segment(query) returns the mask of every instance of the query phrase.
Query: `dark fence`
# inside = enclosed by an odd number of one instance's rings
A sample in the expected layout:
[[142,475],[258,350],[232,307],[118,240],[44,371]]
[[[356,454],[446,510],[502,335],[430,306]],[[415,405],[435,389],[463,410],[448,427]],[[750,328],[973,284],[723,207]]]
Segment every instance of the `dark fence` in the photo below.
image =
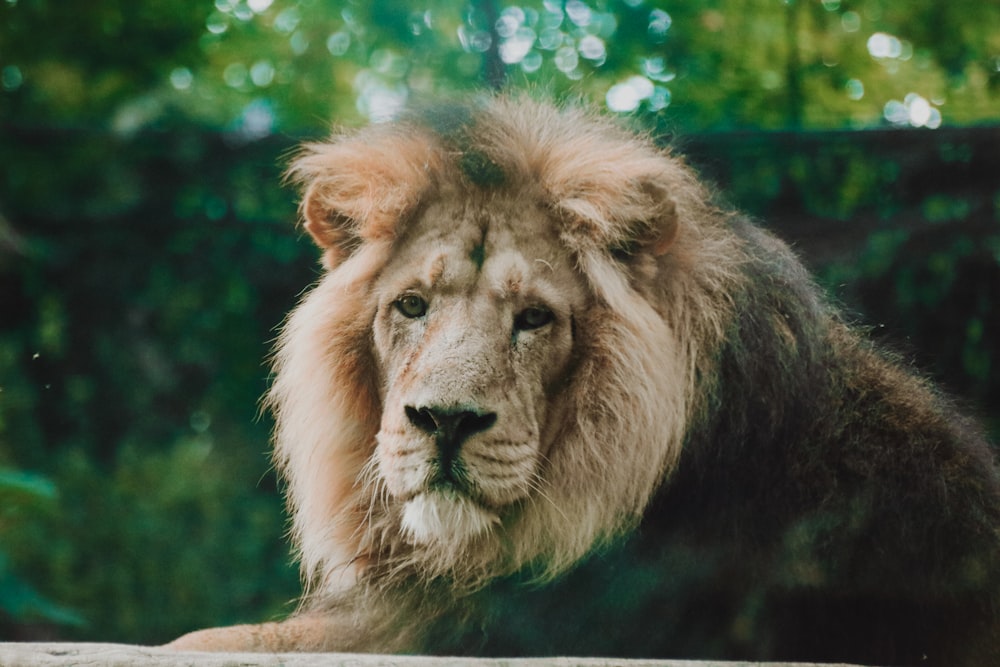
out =
[[699,136],[683,145],[683,150],[704,174],[718,182],[731,199],[796,246],[832,294],[857,313],[859,320],[875,327],[873,333],[914,358],[915,362],[955,392],[971,400],[996,433],[1000,423],[1000,187],[1000,127],[931,130],[909,130],[809,133],[758,133]]

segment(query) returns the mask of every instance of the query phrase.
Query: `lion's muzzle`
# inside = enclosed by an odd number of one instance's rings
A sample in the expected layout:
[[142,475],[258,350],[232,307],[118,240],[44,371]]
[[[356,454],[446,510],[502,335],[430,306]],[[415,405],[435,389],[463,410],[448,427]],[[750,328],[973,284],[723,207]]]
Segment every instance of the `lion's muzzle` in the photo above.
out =
[[455,467],[462,444],[471,436],[489,429],[496,423],[497,413],[469,409],[426,406],[418,408],[408,405],[403,408],[410,423],[421,431],[433,437],[438,455],[439,473],[445,482],[455,482]]
[[417,431],[431,438],[434,444],[434,460],[430,465],[423,489],[405,503],[402,519],[403,530],[411,541],[418,544],[441,542],[459,543],[490,530],[500,520],[496,514],[482,506],[473,498],[472,489],[478,487],[478,482],[474,480],[462,455],[462,447],[473,436],[489,431],[498,421],[497,413],[473,408],[435,405],[404,405],[404,412],[409,424]]

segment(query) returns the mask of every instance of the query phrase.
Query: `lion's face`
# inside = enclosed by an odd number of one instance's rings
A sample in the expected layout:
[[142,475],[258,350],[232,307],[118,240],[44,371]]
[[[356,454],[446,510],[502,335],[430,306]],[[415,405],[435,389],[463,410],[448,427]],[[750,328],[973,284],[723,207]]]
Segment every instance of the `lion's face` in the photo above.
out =
[[378,303],[373,326],[373,340],[383,408],[375,458],[377,473],[391,496],[404,504],[402,524],[412,542],[461,541],[489,529],[513,505],[537,488],[547,447],[552,440],[550,407],[573,362],[573,318],[586,306],[588,295],[561,249],[543,212],[534,204],[492,198],[488,207],[469,201],[434,202],[425,208],[408,229],[373,287]]

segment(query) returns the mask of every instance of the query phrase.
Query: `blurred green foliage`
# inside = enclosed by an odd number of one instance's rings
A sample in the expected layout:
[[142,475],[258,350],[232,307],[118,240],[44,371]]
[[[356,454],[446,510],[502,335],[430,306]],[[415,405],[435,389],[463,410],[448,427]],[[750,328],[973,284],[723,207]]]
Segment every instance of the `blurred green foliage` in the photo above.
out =
[[[50,511],[57,494],[52,481],[40,476],[23,472],[0,469],[0,544],[12,544],[20,538],[19,527],[32,525],[32,515]],[[82,622],[79,616],[67,608],[52,602],[37,592],[12,565],[8,553],[0,547],[0,610],[9,617],[24,619],[37,619],[67,625],[78,625]]]
[[[318,272],[312,247],[293,229],[295,194],[280,186],[282,162],[299,137],[323,135],[332,121],[351,124],[388,115],[409,98],[500,84],[576,95],[641,118],[665,134],[734,200],[794,241],[834,294],[898,348],[971,402],[1000,429],[1000,188],[994,176],[1000,172],[1000,6],[975,0],[890,2],[886,0],[578,0],[521,2],[269,0],[89,0],[68,5],[40,0],[0,1],[0,622],[0,639],[50,637],[150,643],[202,626],[266,619],[287,612],[298,587],[285,542],[279,492],[267,458],[269,421],[256,407],[267,382],[266,355],[275,327]],[[887,131],[915,125],[939,130]]]
[[295,214],[291,193],[281,191],[277,153],[286,148],[261,143],[249,151],[231,147],[220,135],[193,131],[125,140],[100,133],[20,132],[0,145],[0,160],[22,167],[5,176],[2,200],[18,221],[17,241],[6,248],[0,264],[4,318],[0,329],[0,462],[46,472],[61,491],[57,510],[18,526],[6,550],[16,571],[80,614],[86,624],[65,629],[67,636],[142,641],[162,640],[192,627],[278,614],[296,594],[296,580],[282,536],[283,519],[267,457],[268,422],[257,414],[257,401],[267,383],[263,362],[274,328],[315,274],[312,253],[290,229]]
[[441,0],[181,0],[169,3],[116,0],[90,0],[61,8],[43,0],[7,0],[0,4],[0,70],[3,95],[0,118],[105,125],[122,131],[189,120],[256,133],[311,130],[335,118],[346,121],[387,115],[412,94],[427,95],[506,82],[560,92],[573,91],[619,110],[658,113],[669,107],[671,122],[685,130],[803,126],[818,128],[984,122],[995,118],[1000,98],[1000,4],[977,0],[753,0],[532,0],[521,2]]

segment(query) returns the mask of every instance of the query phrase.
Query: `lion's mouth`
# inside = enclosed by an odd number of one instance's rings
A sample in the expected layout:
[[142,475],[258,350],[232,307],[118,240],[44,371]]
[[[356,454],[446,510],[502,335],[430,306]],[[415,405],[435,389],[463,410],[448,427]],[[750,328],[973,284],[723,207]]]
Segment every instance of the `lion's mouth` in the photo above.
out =
[[401,521],[404,534],[411,543],[420,545],[439,544],[457,545],[489,532],[500,523],[500,517],[467,495],[448,487],[431,488],[405,502]]
[[488,534],[500,524],[504,509],[523,496],[525,487],[531,486],[523,482],[528,467],[524,452],[529,447],[520,440],[491,432],[491,437],[480,435],[496,425],[496,413],[488,412],[483,415],[470,410],[462,412],[404,407],[408,425],[404,429],[391,422],[379,432],[378,470],[390,494],[399,502],[401,531],[408,543],[425,546],[460,546]]
[[475,491],[476,486],[470,476],[468,470],[458,457],[450,460],[444,460],[440,459],[432,463],[426,487],[432,491],[438,491],[446,495],[452,494],[473,497],[477,495]]

